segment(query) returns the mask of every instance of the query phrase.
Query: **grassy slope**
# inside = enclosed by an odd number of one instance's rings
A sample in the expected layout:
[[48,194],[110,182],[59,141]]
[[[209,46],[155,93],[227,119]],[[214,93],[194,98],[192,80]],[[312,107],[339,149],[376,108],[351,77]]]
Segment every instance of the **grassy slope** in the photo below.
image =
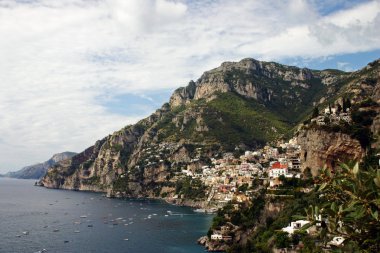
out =
[[[203,100],[194,101],[185,107],[177,108],[161,120],[155,127],[158,131],[159,140],[177,141],[181,139],[191,140],[193,142],[202,142],[206,144],[220,144],[228,149],[234,148],[237,145],[243,143],[249,146],[253,146],[275,140],[277,138],[282,136],[290,129],[290,125],[283,120],[280,116],[270,112],[270,110],[259,104],[255,100],[244,98],[234,93],[222,93],[214,100],[207,102]],[[188,113],[195,113],[201,117],[209,130],[205,132],[196,131],[196,119],[192,118],[184,124],[184,128],[177,127],[173,121],[174,116],[181,119]]]

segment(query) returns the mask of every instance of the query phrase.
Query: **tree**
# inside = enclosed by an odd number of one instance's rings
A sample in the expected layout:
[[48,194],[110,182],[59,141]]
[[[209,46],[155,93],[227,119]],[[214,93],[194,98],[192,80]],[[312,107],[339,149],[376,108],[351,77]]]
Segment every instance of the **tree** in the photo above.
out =
[[337,104],[337,114],[341,113],[342,109],[342,107],[338,102]]
[[314,107],[312,115],[312,118],[315,118],[319,116],[319,112],[318,107]]
[[380,169],[374,169],[370,167],[365,169],[360,169],[358,163],[353,165],[343,164],[333,174],[330,169],[325,168],[319,178],[320,182],[319,188],[320,198],[322,202],[319,206],[311,207],[307,210],[308,219],[318,224],[319,215],[328,220],[324,236],[330,237],[330,240],[334,236],[341,236],[345,238],[345,244],[361,248],[362,251],[369,252],[380,252]]
[[344,98],[343,101],[343,112],[347,112],[347,109],[350,108],[351,108],[351,102],[349,98]]
[[347,108],[351,108],[351,100],[348,98],[347,97],[346,104]]
[[275,244],[277,248],[286,248],[290,247],[290,243],[291,241],[289,237],[287,232],[286,232],[278,231],[280,232],[276,232],[275,237]]

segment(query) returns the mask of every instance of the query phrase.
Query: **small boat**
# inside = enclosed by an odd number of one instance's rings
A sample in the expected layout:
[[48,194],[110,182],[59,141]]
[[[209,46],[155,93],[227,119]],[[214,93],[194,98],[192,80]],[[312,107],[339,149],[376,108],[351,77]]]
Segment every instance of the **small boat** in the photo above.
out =
[[91,224],[89,225],[87,226],[89,227],[93,227],[93,225]]
[[80,233],[80,231],[79,230],[75,230],[74,233]]
[[69,243],[69,241],[67,240],[65,240],[64,243]]
[[53,232],[59,232],[59,229],[54,229]]
[[22,232],[24,235],[28,235],[29,233],[29,231],[24,231]]
[[126,238],[123,240],[127,241],[130,239]]
[[43,250],[40,250],[34,253],[44,253],[48,251],[45,249],[41,249]]
[[82,215],[82,216],[79,217],[81,218],[87,218],[87,216],[86,215]]
[[16,237],[21,237],[21,235],[16,235]]

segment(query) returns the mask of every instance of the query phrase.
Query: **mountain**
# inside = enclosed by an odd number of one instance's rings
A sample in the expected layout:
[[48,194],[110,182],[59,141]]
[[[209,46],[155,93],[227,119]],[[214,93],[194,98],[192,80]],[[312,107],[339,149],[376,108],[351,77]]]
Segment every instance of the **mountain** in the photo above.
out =
[[42,163],[34,164],[36,165],[27,166],[17,171],[13,172],[9,172],[3,176],[7,177],[23,179],[38,179],[42,178],[50,167],[66,159],[72,158],[72,157],[77,154],[73,152],[62,152],[64,153],[59,153],[54,155],[48,160]]
[[314,175],[318,174],[318,169],[323,167],[326,163],[329,167],[335,167],[341,162],[346,162],[350,160],[360,160],[372,150],[379,153],[380,142],[380,59],[369,64],[364,68],[349,74],[343,79],[344,84],[337,92],[331,105],[338,104],[343,105],[344,98],[349,98],[353,106],[349,110],[353,121],[349,124],[345,124],[335,125],[331,127],[325,126],[319,126],[307,124],[301,128],[297,134],[298,143],[302,146],[301,157],[301,162],[304,170],[309,167]]
[[[244,59],[239,62],[225,62],[219,67],[204,73],[196,82],[192,81],[185,87],[177,89],[172,95],[169,103],[165,104],[153,114],[133,125],[128,126],[98,141],[94,145],[70,159],[62,161],[51,168],[40,183],[47,187],[106,192],[110,195],[149,196],[165,196],[173,193],[178,182],[176,174],[183,169],[191,169],[195,171],[205,165],[210,165],[210,157],[219,157],[224,152],[233,152],[237,154],[245,149],[253,149],[292,136],[296,131],[300,141],[309,139],[308,134],[316,129],[307,128],[307,124],[300,130],[300,123],[308,121],[314,107],[323,107],[347,96],[353,99],[359,94],[378,100],[379,90],[379,61],[370,64],[362,70],[350,73],[337,70],[313,70],[251,59]],[[307,140],[304,146],[303,158],[307,163],[315,147],[309,147]],[[330,130],[323,129],[314,138],[317,143],[324,139],[323,134],[330,134]],[[355,141],[355,136],[347,135],[346,141]],[[308,166],[319,165],[314,161],[309,161]],[[348,154],[340,150],[336,157]],[[378,131],[378,125],[374,124],[374,131]]]

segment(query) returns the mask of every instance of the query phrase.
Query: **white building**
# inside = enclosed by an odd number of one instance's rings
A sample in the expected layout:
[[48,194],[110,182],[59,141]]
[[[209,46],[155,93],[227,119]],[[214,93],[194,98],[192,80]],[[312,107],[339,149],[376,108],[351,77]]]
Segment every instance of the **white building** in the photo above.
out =
[[286,168],[273,168],[271,169],[270,169],[268,174],[269,176],[269,177],[273,178],[277,178],[281,176],[281,175],[286,176],[288,173],[288,169]]
[[335,107],[331,107],[331,113],[330,113],[330,109],[328,106],[326,109],[325,107],[324,113],[326,114],[336,114],[337,110]]
[[211,236],[211,240],[222,240],[223,238],[224,237],[220,234],[212,234]]
[[345,240],[345,238],[341,237],[334,237],[329,243],[328,241],[328,245],[338,246],[342,245]]
[[[291,222],[289,226],[286,227],[281,229],[282,231],[286,232],[290,235],[291,235],[296,231],[300,229],[305,225],[310,223],[309,221],[305,220],[299,220],[297,221]],[[309,232],[307,229],[306,231],[309,233]]]

